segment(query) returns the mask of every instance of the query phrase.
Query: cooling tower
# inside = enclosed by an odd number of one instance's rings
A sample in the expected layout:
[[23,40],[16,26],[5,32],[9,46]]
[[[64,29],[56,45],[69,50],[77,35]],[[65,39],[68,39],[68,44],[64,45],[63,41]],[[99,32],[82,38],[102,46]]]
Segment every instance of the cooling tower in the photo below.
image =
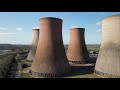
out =
[[69,62],[77,64],[83,64],[91,62],[90,61],[89,55],[87,50],[84,37],[84,33],[85,29],[83,28],[72,28],[70,31],[70,40],[67,52],[67,57],[69,61]]
[[32,64],[30,72],[30,75],[36,78],[43,77],[53,78],[65,76],[70,70],[70,66],[65,53],[65,49],[63,44],[62,35],[62,20],[58,18],[51,17],[48,17],[40,19],[40,33],[39,40],[36,52],[35,57]]
[[96,64],[95,69],[95,74],[96,74],[102,77],[120,77],[120,15],[115,15],[107,17],[102,20],[102,39],[100,48]]
[[33,61],[35,55],[38,42],[39,36],[39,29],[38,28],[34,28],[33,30],[32,28],[32,44],[30,50],[28,54],[27,60],[29,61]]

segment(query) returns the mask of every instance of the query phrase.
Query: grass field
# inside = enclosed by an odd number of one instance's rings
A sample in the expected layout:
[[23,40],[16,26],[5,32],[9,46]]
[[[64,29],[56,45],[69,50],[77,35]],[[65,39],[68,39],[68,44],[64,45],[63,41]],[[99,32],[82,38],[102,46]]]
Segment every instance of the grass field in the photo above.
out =
[[[62,77],[65,78],[101,78],[99,77],[92,73],[92,74],[79,75],[72,76]],[[25,73],[27,74],[21,74],[21,78],[34,78],[29,75],[30,74]]]
[[31,62],[27,62],[26,60],[27,59],[23,60],[20,61],[21,65],[25,64],[29,66],[31,66],[32,63]]
[[21,77],[22,78],[32,78],[28,73],[24,73],[24,75],[22,72]]
[[86,45],[86,46],[89,52],[90,50],[98,52],[100,47],[100,44],[90,44]]
[[67,77],[65,78],[101,78],[99,77],[94,74],[86,74],[84,75],[79,75]]

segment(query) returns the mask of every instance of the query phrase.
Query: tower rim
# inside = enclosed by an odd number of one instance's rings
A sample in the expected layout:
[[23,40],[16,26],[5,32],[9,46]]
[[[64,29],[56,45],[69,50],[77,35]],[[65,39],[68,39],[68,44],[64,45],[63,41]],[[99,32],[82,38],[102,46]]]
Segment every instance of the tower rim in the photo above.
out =
[[42,17],[44,18],[40,18],[39,20],[48,19],[55,20],[59,20],[64,21],[60,18],[54,17]]
[[70,30],[78,30],[83,31],[81,30],[85,31],[85,28],[70,28]]
[[39,28],[32,28],[32,30],[39,30]]
[[108,19],[112,17],[118,17],[119,16],[120,18],[120,14],[115,14],[113,15],[104,17],[102,20],[102,21]]

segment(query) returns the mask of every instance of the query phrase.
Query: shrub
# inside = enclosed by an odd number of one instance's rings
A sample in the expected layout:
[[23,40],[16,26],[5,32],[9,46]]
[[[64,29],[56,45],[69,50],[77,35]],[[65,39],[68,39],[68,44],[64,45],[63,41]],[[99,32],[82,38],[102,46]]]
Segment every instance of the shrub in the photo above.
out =
[[0,58],[0,77],[5,77],[6,74],[9,69],[9,68],[11,64],[15,59],[15,54],[8,54],[10,55],[6,55],[5,57]]

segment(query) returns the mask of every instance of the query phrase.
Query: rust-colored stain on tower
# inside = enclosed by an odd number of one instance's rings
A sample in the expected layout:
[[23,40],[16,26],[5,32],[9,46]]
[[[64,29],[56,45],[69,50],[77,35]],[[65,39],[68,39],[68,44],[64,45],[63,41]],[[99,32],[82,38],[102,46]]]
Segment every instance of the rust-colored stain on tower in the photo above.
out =
[[102,77],[119,77],[120,79],[120,15],[111,15],[113,16],[109,16],[103,19],[102,22],[102,39],[100,48],[98,56],[96,63],[95,70],[95,74],[96,74]]
[[28,54],[27,60],[29,61],[33,61],[35,55],[38,42],[39,36],[39,28],[33,28],[32,31],[32,44],[30,50]]
[[70,40],[67,52],[67,57],[70,63],[71,62],[77,64],[81,64],[88,63],[90,60],[88,52],[86,46],[84,37],[84,33],[85,29],[83,28],[72,28],[70,31]]
[[39,40],[36,52],[35,57],[32,64],[30,72],[30,76],[31,74],[32,76],[37,78],[42,77],[60,77],[66,75],[70,70],[70,66],[66,56],[64,47],[62,37],[62,20],[58,18],[51,17],[48,17],[40,19],[40,31]]

